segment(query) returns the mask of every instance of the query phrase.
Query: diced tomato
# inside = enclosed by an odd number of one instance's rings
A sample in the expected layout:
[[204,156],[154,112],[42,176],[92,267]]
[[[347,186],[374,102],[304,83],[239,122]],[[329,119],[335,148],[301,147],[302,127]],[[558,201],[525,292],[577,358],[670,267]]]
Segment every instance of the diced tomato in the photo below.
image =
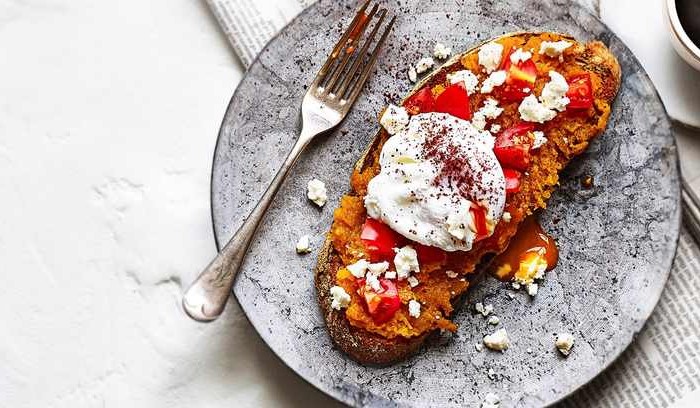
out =
[[512,52],[512,48],[506,55],[501,65],[501,69],[507,72],[506,82],[500,92],[500,98],[505,101],[520,101],[531,92],[536,80],[538,72],[536,64],[530,59],[513,64],[510,59]]
[[400,240],[399,235],[386,225],[379,221],[368,217],[363,225],[360,237],[366,249],[371,260],[374,261],[392,260],[395,256],[393,249],[400,246]]
[[425,113],[434,111],[435,101],[432,94],[430,87],[425,87],[417,92],[404,102],[403,105],[409,113],[409,114],[414,115],[421,113]]
[[364,298],[366,307],[368,312],[372,317],[375,323],[380,324],[384,323],[390,320],[399,308],[401,304],[397,288],[394,282],[380,277],[379,282],[383,289],[379,293],[365,286],[365,279],[360,279],[357,281],[358,287],[358,294]]
[[590,109],[593,105],[593,98],[591,77],[589,73],[584,73],[580,74],[574,75],[566,79],[569,85],[569,89],[566,95],[570,101],[568,105],[568,109]]
[[462,84],[454,84],[447,87],[437,98],[435,102],[435,111],[438,112],[446,113],[465,120],[470,120],[472,116],[470,106],[469,96],[465,88]]
[[523,171],[528,169],[530,161],[530,152],[532,140],[528,133],[534,131],[534,125],[527,123],[522,123],[502,131],[496,138],[494,145],[494,152],[499,161],[503,166]]
[[510,194],[517,193],[520,189],[520,181],[521,173],[515,170],[508,168],[503,169],[506,185],[506,194]]
[[470,210],[474,223],[476,230],[476,241],[478,241],[488,237],[489,234],[485,210],[476,204],[472,204]]
[[420,264],[441,262],[445,260],[446,255],[445,251],[439,248],[424,245],[417,243],[410,244],[415,248],[418,258]]

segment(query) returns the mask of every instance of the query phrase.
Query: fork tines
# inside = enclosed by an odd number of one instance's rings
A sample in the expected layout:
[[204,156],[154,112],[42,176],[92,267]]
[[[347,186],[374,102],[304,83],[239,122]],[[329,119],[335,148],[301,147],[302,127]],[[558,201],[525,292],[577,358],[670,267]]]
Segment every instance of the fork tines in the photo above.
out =
[[[343,105],[354,102],[370,74],[385,41],[394,24],[396,17],[392,17],[388,24],[386,24],[380,38],[375,41],[377,35],[383,25],[387,15],[387,10],[375,4],[367,13],[371,0],[369,0],[361,7],[349,26],[333,49],[314,81],[312,89],[317,97],[323,97],[327,100],[334,100]],[[369,47],[374,44],[373,50],[369,53]],[[373,26],[368,35],[367,31],[370,26]]]

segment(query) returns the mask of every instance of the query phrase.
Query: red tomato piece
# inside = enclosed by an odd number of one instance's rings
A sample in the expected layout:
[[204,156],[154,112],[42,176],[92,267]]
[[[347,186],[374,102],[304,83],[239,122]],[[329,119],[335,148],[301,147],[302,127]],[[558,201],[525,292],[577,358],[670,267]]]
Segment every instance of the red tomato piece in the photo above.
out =
[[581,74],[574,75],[566,79],[569,85],[569,89],[566,95],[569,98],[570,102],[568,106],[569,109],[590,109],[593,105],[593,97],[591,77],[589,73],[583,73]]
[[500,69],[507,71],[506,82],[500,93],[500,98],[505,101],[512,102],[521,100],[529,94],[535,83],[538,73],[536,64],[530,59],[513,64],[510,59],[512,53],[512,49],[507,52]]
[[530,161],[530,151],[532,139],[528,134],[534,130],[534,125],[527,123],[522,123],[502,131],[497,137],[494,144],[494,152],[499,161],[503,166],[523,171],[528,169]]
[[476,230],[476,241],[478,241],[488,237],[489,235],[488,227],[486,218],[486,214],[485,210],[476,204],[472,204],[470,210],[474,223]]
[[446,252],[439,248],[424,245],[417,243],[410,244],[415,248],[418,258],[420,264],[441,262],[445,260],[446,256]]
[[469,97],[468,93],[462,84],[454,84],[447,87],[437,98],[435,102],[435,111],[438,112],[447,113],[453,116],[466,120],[470,120],[472,116]]
[[400,246],[399,238],[398,234],[389,227],[380,221],[368,217],[363,225],[360,237],[372,261],[391,260],[394,258],[394,253],[393,248]]
[[357,282],[359,286],[358,290],[358,294],[364,298],[367,310],[372,317],[375,323],[380,324],[389,321],[400,307],[401,303],[395,283],[390,280],[380,278],[379,282],[383,290],[379,293],[365,286],[365,279],[359,279]]
[[425,113],[434,111],[435,101],[433,97],[431,89],[429,87],[425,87],[407,99],[403,104],[404,108],[410,113],[408,114],[415,115],[421,113]]
[[517,193],[520,189],[520,181],[521,173],[515,170],[508,168],[504,168],[503,170],[506,183],[506,194],[510,194]]

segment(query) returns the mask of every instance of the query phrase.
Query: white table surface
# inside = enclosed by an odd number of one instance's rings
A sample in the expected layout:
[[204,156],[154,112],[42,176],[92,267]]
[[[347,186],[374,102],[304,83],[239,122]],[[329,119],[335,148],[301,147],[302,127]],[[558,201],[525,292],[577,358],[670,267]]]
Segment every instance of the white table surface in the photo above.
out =
[[[331,402],[285,367],[263,344],[233,301],[222,319],[209,325],[194,324],[180,310],[181,291],[215,253],[209,209],[209,180],[211,159],[219,124],[230,97],[243,71],[202,0],[0,0],[0,257],[3,282],[0,286],[0,407],[221,407],[302,406]],[[685,91],[699,85],[700,77],[673,55],[663,29],[658,1],[606,0],[601,8],[603,18],[626,40],[658,83],[675,116],[700,114],[700,93]],[[681,137],[684,171],[700,188],[700,166],[694,164],[700,156],[700,141],[689,134]]]

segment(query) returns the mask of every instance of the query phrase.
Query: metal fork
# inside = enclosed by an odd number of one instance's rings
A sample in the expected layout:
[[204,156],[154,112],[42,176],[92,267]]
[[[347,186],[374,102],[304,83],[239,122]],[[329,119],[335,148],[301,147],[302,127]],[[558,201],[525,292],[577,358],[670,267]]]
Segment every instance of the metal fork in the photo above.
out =
[[[213,321],[221,315],[232,290],[234,280],[241,266],[253,236],[265,213],[295,162],[314,137],[335,127],[343,120],[358,97],[376,62],[379,53],[395,21],[394,16],[385,27],[379,41],[375,39],[387,16],[387,9],[381,9],[376,5],[367,13],[371,0],[361,7],[348,28],[335,46],[305,95],[302,104],[302,117],[303,123],[299,138],[266,191],[254,209],[240,228],[212,262],[205,268],[185,293],[183,299],[184,310],[193,319],[204,322]],[[372,24],[376,20],[373,28],[366,38],[362,46],[360,44],[368,27]],[[368,54],[371,43],[375,43],[372,53]]]

